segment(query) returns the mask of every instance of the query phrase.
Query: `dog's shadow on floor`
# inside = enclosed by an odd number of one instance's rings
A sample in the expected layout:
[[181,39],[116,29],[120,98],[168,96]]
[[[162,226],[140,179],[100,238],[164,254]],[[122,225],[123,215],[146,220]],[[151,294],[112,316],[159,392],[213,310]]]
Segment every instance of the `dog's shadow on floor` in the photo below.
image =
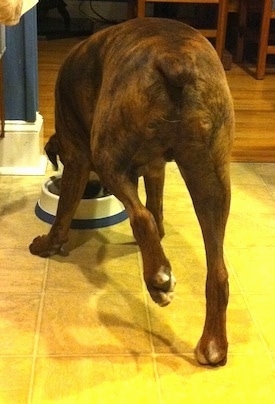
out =
[[[81,230],[71,229],[69,232],[69,239],[67,243],[63,247],[61,255],[65,256],[69,256],[73,251],[89,243],[93,243],[96,245],[114,244],[125,245],[138,245],[133,237],[133,236],[112,230],[109,227],[107,236],[105,229]],[[116,243],[111,240],[120,240]]]
[[[183,340],[180,335],[176,335],[174,331],[163,317],[158,309],[154,310],[156,304],[151,301],[148,293],[145,299],[143,293],[146,288],[145,284],[140,283],[140,293],[137,289],[133,293],[128,287],[130,281],[124,283],[123,273],[125,270],[125,277],[131,278],[131,268],[122,268],[121,272],[121,276],[118,280],[113,276],[109,276],[108,271],[108,249],[105,237],[99,232],[95,238],[103,242],[98,248],[96,252],[96,262],[99,264],[104,261],[106,269],[93,271],[90,267],[79,266],[80,270],[89,283],[93,285],[98,290],[105,288],[108,284],[108,289],[111,293],[107,296],[104,294],[98,294],[97,315],[101,324],[109,330],[114,335],[116,340],[121,340],[121,344],[125,344],[125,334],[134,335],[137,340],[139,335],[146,335],[151,342],[155,341],[156,345],[160,347],[160,354],[164,351],[164,356],[172,354],[186,361],[194,366],[199,366],[193,355],[193,347],[187,340]],[[136,253],[138,248],[134,240],[130,239],[121,245],[127,246],[123,252],[123,256]],[[150,313],[150,318],[149,323],[153,320],[160,332],[144,325],[140,318],[141,313]],[[118,248],[117,256],[113,249],[112,259],[122,259],[122,250]],[[137,349],[131,352],[134,355],[143,354],[138,349],[139,344],[137,342]],[[128,345],[126,340],[125,350],[132,348],[132,342]],[[117,305],[117,309],[113,310],[113,305]],[[111,347],[106,347],[107,351]],[[139,277],[142,278],[141,272]]]
[[[181,336],[176,335],[174,331],[158,310],[153,309],[155,303],[151,302],[148,294],[148,301],[137,292],[132,293],[127,289],[122,287],[120,282],[117,285],[113,278],[108,280],[111,284],[114,293],[108,297],[109,303],[106,300],[106,296],[100,296],[98,300],[97,309],[97,314],[101,324],[114,334],[116,340],[121,340],[121,344],[126,344],[125,349],[133,348],[133,342],[125,342],[125,333],[130,339],[132,335],[136,341],[135,348],[131,353],[135,356],[144,353],[139,350],[139,335],[144,339],[146,335],[152,347],[152,353],[156,354],[161,357],[173,354],[173,355],[186,361],[194,366],[199,366],[193,355],[193,348],[189,342],[182,339]],[[146,326],[141,316],[146,312],[148,325]],[[116,303],[121,309],[113,311],[112,307]],[[152,323],[157,324],[157,329],[162,331],[153,330]]]

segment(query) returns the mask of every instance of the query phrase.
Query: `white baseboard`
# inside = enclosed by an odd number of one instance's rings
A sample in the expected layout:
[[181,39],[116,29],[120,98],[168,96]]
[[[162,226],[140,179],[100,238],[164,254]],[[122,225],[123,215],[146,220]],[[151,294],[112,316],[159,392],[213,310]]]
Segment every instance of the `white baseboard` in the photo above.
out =
[[0,175],[44,175],[46,171],[47,159],[43,154],[43,118],[38,112],[36,116],[36,121],[32,123],[18,120],[10,121],[5,121],[5,137],[0,139]]

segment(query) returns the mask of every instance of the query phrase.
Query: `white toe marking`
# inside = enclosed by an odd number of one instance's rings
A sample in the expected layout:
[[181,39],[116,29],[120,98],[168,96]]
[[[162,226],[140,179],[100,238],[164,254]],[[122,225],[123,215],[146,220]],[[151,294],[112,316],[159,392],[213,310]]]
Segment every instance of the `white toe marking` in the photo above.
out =
[[158,272],[155,278],[155,282],[160,285],[161,284],[163,284],[169,281],[170,278],[169,275],[164,272]]
[[200,350],[200,343],[198,343],[198,344],[195,351],[198,362],[202,364],[202,365],[206,365],[211,363],[214,364],[219,362],[220,360],[220,355],[218,351],[217,352],[216,344],[214,340],[211,340],[208,345],[208,352],[209,360],[204,356]]
[[215,363],[219,361],[220,359],[219,352],[217,350],[215,342],[212,339],[209,343],[208,347],[209,353],[209,358],[211,362],[211,363]]

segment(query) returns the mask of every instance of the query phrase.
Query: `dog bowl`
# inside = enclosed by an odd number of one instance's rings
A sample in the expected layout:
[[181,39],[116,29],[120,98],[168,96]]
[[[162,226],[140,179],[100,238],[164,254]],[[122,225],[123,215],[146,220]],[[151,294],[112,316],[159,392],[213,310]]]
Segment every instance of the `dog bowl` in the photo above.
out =
[[[91,192],[86,192],[80,202],[71,224],[71,228],[78,229],[92,229],[106,227],[122,222],[128,217],[123,204],[113,195],[106,192],[99,182],[99,186],[96,190],[96,194],[91,198]],[[47,223],[52,224],[55,219],[59,198],[61,177],[61,176],[52,177],[42,184],[40,197],[35,207],[35,213],[38,218]]]

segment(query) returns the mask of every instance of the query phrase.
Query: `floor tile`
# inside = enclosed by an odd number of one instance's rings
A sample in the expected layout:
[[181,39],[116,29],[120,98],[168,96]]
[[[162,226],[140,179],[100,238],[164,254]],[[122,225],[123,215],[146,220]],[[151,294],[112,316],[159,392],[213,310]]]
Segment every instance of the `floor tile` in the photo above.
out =
[[10,294],[0,293],[0,355],[31,355],[33,352],[36,327],[40,301],[40,296],[35,294]]
[[46,293],[41,329],[41,335],[38,353],[45,355],[57,355],[65,354],[82,355],[100,353],[110,354],[127,353],[149,353],[151,349],[146,312],[143,302],[143,294],[134,294],[130,292],[117,290],[114,294],[93,294],[85,292],[75,293]]
[[92,293],[118,293],[134,291],[142,292],[143,288],[142,280],[138,256],[138,250],[136,245],[118,245],[102,244],[96,246],[80,247],[73,251],[66,257],[55,256],[50,259],[47,284],[47,291],[71,292],[88,291]]
[[[176,297],[176,299],[170,305],[164,308],[159,308],[156,306],[150,306],[150,318],[154,348],[156,353],[176,353],[180,354],[187,353],[193,353],[195,347],[202,333],[205,316],[205,300],[203,296],[189,296]],[[265,347],[257,328],[254,323],[243,296],[234,294],[230,296],[227,315],[227,326],[229,346],[229,352],[236,354],[249,354],[255,352],[265,352]]]
[[228,404],[235,403],[249,403],[264,402],[270,404],[274,402],[275,377],[275,372],[271,365],[270,358],[266,355],[259,355],[254,353],[250,355],[233,355],[229,356],[227,365],[223,367],[211,368],[207,367],[195,366],[192,361],[185,357],[174,356],[161,356],[157,357],[157,368],[163,403],[173,402],[176,403],[186,402],[193,403],[224,403]]
[[125,404],[131,402],[149,404],[159,404],[157,384],[155,380],[154,366],[150,357],[137,356],[133,355],[127,356],[109,356],[107,355],[88,358],[40,358],[37,360],[32,402],[33,404],[48,403],[62,404],[87,403],[92,403],[97,404],[108,403]]
[[254,214],[242,212],[232,211],[230,215],[226,231],[225,244],[228,247],[260,247],[258,246],[267,247],[273,247],[275,244],[275,215],[271,214],[263,213]]
[[254,184],[252,185],[242,184],[240,185],[233,185],[232,190],[231,211],[241,213],[239,212],[249,213],[255,216],[257,213],[275,214],[275,206],[274,199],[270,192],[268,192],[264,184]]
[[251,315],[257,324],[266,343],[269,350],[275,353],[275,327],[274,320],[275,304],[275,300],[274,295],[247,295],[247,300],[251,311]]
[[273,270],[272,263],[275,262],[275,247],[261,247],[253,246],[255,247],[243,248],[231,248],[229,253],[230,261],[232,264],[236,275],[243,291],[247,293],[262,293],[274,295],[275,283],[275,271]]
[[[110,402],[125,404],[131,399],[137,402],[159,404],[171,402],[218,403],[222,397],[225,403],[273,402],[275,373],[274,306],[275,211],[274,164],[233,163],[231,168],[232,178],[232,204],[226,233],[225,259],[229,274],[230,294],[227,318],[229,349],[228,362],[225,367],[211,369],[197,365],[193,351],[202,332],[205,313],[205,299],[204,295],[206,271],[205,254],[202,235],[189,194],[174,163],[168,163],[164,196],[164,222],[166,233],[162,244],[177,279],[174,301],[163,309],[152,302],[143,281],[141,254],[133,237],[129,219],[112,227],[95,230],[69,230],[69,241],[64,247],[63,255],[44,259],[30,255],[28,247],[34,236],[47,233],[50,227],[35,216],[34,209],[44,177],[0,177],[0,224],[2,232],[0,254],[0,403],[14,404],[91,402],[95,403]],[[140,197],[145,201],[144,187],[140,179]],[[33,389],[28,390],[33,379]]]
[[0,357],[0,403],[7,404],[24,404],[28,402],[28,398],[31,375],[32,363],[32,358],[18,358],[14,357],[10,358],[6,357],[4,358]]
[[32,241],[35,237],[39,235],[48,233],[49,229],[49,225],[43,222],[36,217],[34,213],[34,206],[29,206],[26,210],[26,212],[18,211],[14,210],[16,212],[1,216],[0,219],[0,224],[1,228],[5,228],[5,236],[1,240],[2,244],[1,247],[4,248],[24,249],[28,251],[29,246]]
[[115,244],[124,245],[136,245],[136,242],[133,236],[131,227],[128,218],[126,220],[113,226],[97,229],[87,230],[83,230],[71,229],[69,232],[69,239],[68,243],[64,247],[65,253],[68,252],[68,253],[80,247],[91,246],[97,246],[109,243],[113,245]]
[[229,296],[229,302],[227,316],[227,327],[229,347],[229,354],[249,355],[255,352],[260,353],[266,353],[266,347],[262,339],[261,334],[252,316],[245,297],[239,294]]
[[196,247],[202,248],[204,247],[202,234],[196,217],[193,211],[188,214],[185,212],[179,214],[178,210],[171,210],[168,215],[166,214],[164,218],[164,223],[165,235],[162,241],[162,245],[166,248],[170,248],[175,246],[180,247],[184,250],[185,248]]
[[231,180],[232,184],[242,184],[261,185],[262,181],[259,175],[252,164],[250,163],[241,163],[233,162],[235,163],[231,163],[231,168],[230,172],[231,176]]
[[[170,262],[176,281],[175,294],[182,294],[183,300],[185,295],[204,295],[207,272],[206,261],[206,256],[204,248],[200,248],[196,247],[192,248],[186,248],[178,246],[165,248],[167,256]],[[235,274],[230,269],[230,264],[225,256],[225,260],[229,274],[230,288],[230,293],[240,292],[239,287],[235,279]]]
[[46,265],[46,260],[42,260],[41,258],[31,255],[28,249],[19,249],[7,248],[5,249],[0,249],[1,266],[0,269],[0,292],[13,293],[20,293],[24,292],[29,293],[37,292],[40,293],[42,289],[44,276],[44,272]]
[[153,303],[149,304],[149,311],[152,337],[153,341],[154,349],[156,353],[176,353],[180,354],[185,353],[193,353],[195,347],[201,335],[204,318],[204,298],[199,296],[189,296],[177,294],[170,305],[162,308],[155,305]]
[[274,198],[275,196],[275,162],[274,164],[262,163],[255,163],[254,166],[255,171],[256,171],[273,196]]
[[254,169],[258,174],[258,175],[263,176],[265,175],[270,176],[274,175],[275,165],[275,163],[254,163],[252,164]]

